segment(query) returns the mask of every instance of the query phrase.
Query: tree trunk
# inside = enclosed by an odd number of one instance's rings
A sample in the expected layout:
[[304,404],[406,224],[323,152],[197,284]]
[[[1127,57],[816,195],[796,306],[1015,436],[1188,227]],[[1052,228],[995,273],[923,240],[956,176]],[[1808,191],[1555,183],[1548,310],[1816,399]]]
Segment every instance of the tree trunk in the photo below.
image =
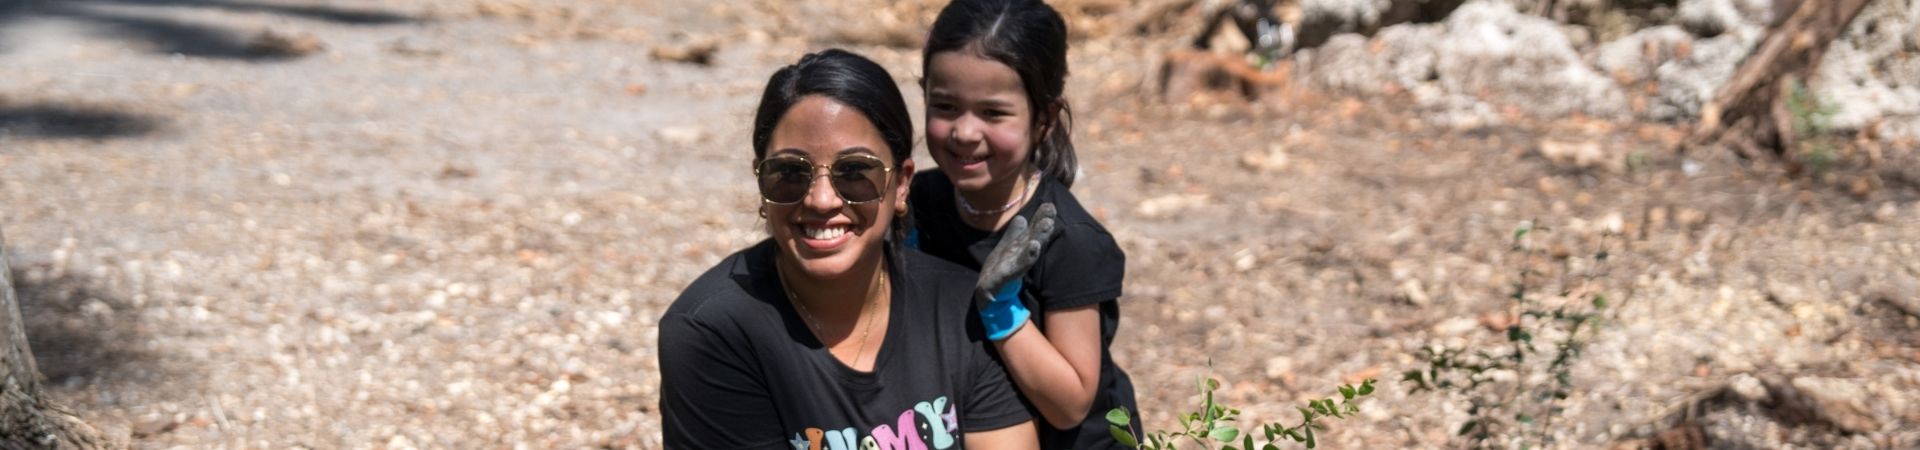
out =
[[1796,85],[1803,85],[1811,77],[1830,44],[1867,5],[1870,0],[1775,0],[1799,5],[1788,10],[1792,14],[1770,26],[1766,36],[1710,101],[1703,107],[1700,120],[1686,141],[1688,147],[1699,147],[1717,144],[1731,148],[1747,159],[1757,158],[1763,149],[1775,156],[1785,156],[1795,146],[1794,112],[1789,110],[1786,103]]
[[45,399],[40,392],[39,375],[28,343],[6,256],[4,235],[0,233],[0,450],[64,448],[91,449],[111,446],[92,427]]
[[1796,4],[1795,8],[1775,8],[1792,13],[1766,29],[1766,36],[1715,95],[1701,111],[1701,116],[1688,140],[1688,146],[1727,145],[1744,158],[1757,158],[1763,149],[1775,156],[1786,156],[1797,138],[1793,133],[1793,114],[1787,105],[1794,86],[1805,87],[1829,47],[1871,0],[1783,0]]

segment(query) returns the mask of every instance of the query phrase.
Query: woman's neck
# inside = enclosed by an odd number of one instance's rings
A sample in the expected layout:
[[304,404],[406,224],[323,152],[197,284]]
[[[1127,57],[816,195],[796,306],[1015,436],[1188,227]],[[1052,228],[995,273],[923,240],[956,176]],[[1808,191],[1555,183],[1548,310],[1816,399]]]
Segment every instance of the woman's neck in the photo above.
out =
[[831,325],[852,324],[858,320],[865,308],[885,300],[876,297],[885,295],[889,290],[885,283],[880,282],[885,265],[884,258],[874,258],[873,262],[856,265],[846,276],[828,280],[809,278],[804,272],[784,261],[779,262],[782,285],[793,295],[791,300],[799,304],[813,320],[822,322],[814,325],[825,327]]
[[963,222],[973,228],[985,231],[995,231],[1016,216],[1024,206],[1038,181],[1031,171],[1022,175],[1008,179],[1004,182],[991,184],[976,191],[956,191],[963,205],[957,205]]

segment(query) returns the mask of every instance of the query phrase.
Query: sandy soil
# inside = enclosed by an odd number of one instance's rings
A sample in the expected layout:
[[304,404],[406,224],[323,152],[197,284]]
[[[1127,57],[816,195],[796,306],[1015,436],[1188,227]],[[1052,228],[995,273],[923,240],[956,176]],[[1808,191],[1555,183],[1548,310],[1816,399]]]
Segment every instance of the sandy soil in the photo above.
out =
[[[817,24],[884,30],[925,19],[926,5],[569,1],[128,2],[98,0],[0,5],[0,222],[20,275],[31,340],[56,399],[139,448],[658,448],[654,320],[683,286],[718,259],[761,238],[753,212],[746,124],[770,70],[810,50],[844,44],[887,65],[914,99],[919,55],[894,35],[833,33]],[[1173,414],[1194,408],[1194,376],[1222,378],[1222,398],[1257,420],[1292,420],[1294,406],[1368,376],[1383,380],[1360,414],[1321,433],[1327,448],[1451,447],[1470,402],[1457,394],[1412,392],[1398,374],[1427,367],[1418,350],[1438,345],[1504,349],[1509,294],[1523,269],[1542,273],[1540,304],[1576,304],[1595,292],[1612,299],[1570,367],[1572,389],[1555,421],[1515,433],[1557,448],[1593,448],[1663,432],[1684,415],[1724,448],[1914,448],[1920,440],[1920,320],[1889,305],[1917,301],[1920,188],[1878,180],[1850,146],[1830,171],[1797,177],[1712,152],[1674,153],[1678,130],[1666,125],[1567,120],[1450,131],[1397,112],[1395,98],[1360,100],[1284,91],[1253,102],[1167,103],[1145,93],[1170,37],[1120,32],[1091,5],[1074,22],[1093,30],[1074,46],[1071,91],[1086,177],[1074,190],[1116,234],[1130,256],[1117,358],[1134,374],[1150,429],[1174,427]],[[1762,379],[1787,378],[1819,398],[1812,419],[1713,394]],[[1549,160],[1536,151],[1547,140],[1598,146],[1609,162],[1588,169]],[[658,60],[649,53],[707,39],[721,42],[710,66]],[[323,49],[258,45],[264,31],[316,41]],[[1530,222],[1552,229],[1529,237],[1532,254],[1512,250],[1514,229]],[[1493,386],[1543,386],[1543,373],[1522,371]]]

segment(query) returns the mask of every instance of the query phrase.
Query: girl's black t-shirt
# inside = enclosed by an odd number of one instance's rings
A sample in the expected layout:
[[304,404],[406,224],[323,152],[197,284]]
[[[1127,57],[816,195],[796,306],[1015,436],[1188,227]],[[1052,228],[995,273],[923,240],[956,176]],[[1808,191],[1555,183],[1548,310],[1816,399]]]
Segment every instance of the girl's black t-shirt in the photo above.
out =
[[[1101,322],[1102,367],[1100,384],[1085,420],[1077,427],[1057,430],[1038,419],[1043,449],[1080,449],[1125,448],[1112,438],[1105,414],[1114,407],[1124,407],[1134,415],[1133,424],[1141,423],[1130,377],[1113,362],[1109,349],[1119,325],[1119,308],[1116,300],[1121,296],[1126,257],[1109,232],[1093,218],[1062,183],[1042,174],[1033,195],[1017,215],[1030,218],[1042,203],[1054,203],[1058,214],[1058,234],[1045,248],[1040,259],[1023,278],[1022,300],[1032,313],[1033,324],[1045,332],[1044,312],[1096,304]],[[959,216],[952,181],[938,169],[916,173],[909,195],[914,228],[909,235],[910,246],[976,271],[1002,237],[1001,231],[982,231],[965,224]]]
[[658,350],[665,445],[677,449],[784,449],[853,450],[867,448],[947,449],[963,443],[963,433],[998,429],[1031,419],[992,351],[969,301],[976,275],[956,265],[910,250],[900,252],[892,274],[891,318],[871,372],[858,372],[833,357],[809,330],[783,292],[773,264],[776,246],[769,240],[729,256],[692,283],[660,318]]

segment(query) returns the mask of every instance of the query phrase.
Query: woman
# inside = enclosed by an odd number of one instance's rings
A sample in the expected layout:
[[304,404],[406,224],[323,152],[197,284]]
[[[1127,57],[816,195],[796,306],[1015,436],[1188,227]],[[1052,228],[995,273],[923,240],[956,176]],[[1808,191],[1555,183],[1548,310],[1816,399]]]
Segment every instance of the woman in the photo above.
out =
[[1001,366],[990,357],[984,335],[969,308],[976,275],[964,268],[897,246],[907,211],[913,127],[901,94],[886,71],[870,60],[837,49],[809,55],[772,75],[755,115],[753,133],[754,167],[769,239],[728,257],[692,283],[661,318],[659,339],[664,435],[668,448],[896,449],[995,448],[1036,448],[1036,430]]

